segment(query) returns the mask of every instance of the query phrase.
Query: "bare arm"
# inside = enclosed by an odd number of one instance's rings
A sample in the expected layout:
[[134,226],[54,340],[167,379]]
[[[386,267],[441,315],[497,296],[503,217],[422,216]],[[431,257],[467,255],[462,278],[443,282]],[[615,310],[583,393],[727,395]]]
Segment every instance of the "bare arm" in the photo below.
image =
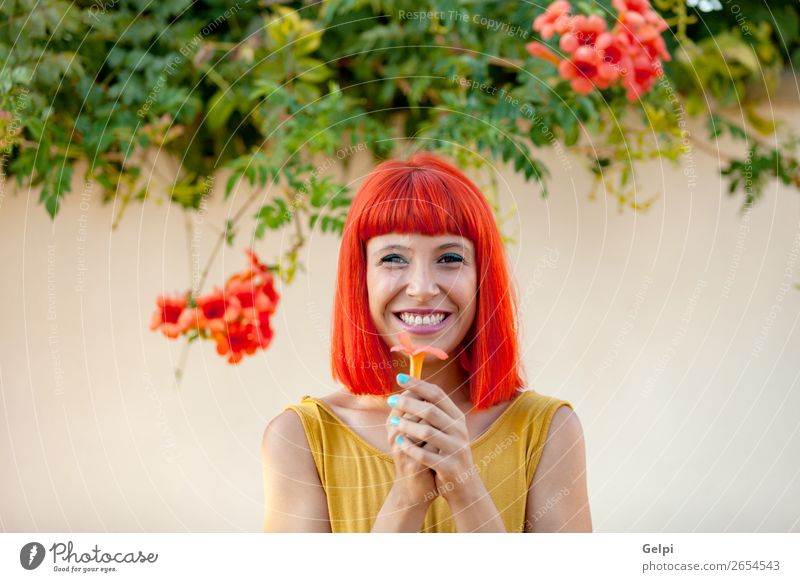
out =
[[263,532],[331,532],[326,494],[321,484],[300,418],[293,410],[286,410],[270,421],[264,432],[261,448],[265,502]]
[[527,497],[525,532],[592,532],[592,525],[588,499],[586,475],[585,448],[582,428],[579,419],[572,409],[562,405],[554,414],[542,454]]

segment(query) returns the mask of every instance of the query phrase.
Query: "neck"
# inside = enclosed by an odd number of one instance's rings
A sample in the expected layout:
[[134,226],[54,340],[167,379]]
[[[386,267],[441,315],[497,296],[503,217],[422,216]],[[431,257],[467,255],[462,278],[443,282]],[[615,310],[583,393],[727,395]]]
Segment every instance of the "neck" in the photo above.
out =
[[455,360],[442,362],[440,361],[426,363],[423,369],[422,380],[437,385],[443,389],[453,401],[457,404],[465,403],[469,404],[470,400],[470,394],[469,375],[459,363]]

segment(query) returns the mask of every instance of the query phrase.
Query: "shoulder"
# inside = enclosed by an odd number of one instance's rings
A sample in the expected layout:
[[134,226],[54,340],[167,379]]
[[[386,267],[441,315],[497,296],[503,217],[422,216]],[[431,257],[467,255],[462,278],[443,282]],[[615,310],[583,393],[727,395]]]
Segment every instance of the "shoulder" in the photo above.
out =
[[583,431],[582,426],[577,414],[570,405],[561,404],[556,410],[552,417],[548,432],[547,443],[559,442],[560,443],[574,443],[579,440],[583,441]]
[[307,440],[301,419],[295,411],[288,409],[278,414],[268,422],[262,436],[262,451],[266,452],[273,447],[270,446],[277,442],[280,446],[291,445],[301,446],[307,449]]
[[583,429],[577,414],[570,406],[561,404],[554,412],[547,428],[547,433],[541,457],[536,472],[536,477],[547,478],[547,474],[554,474],[563,480],[576,478],[577,474],[585,470],[585,447]]
[[340,390],[335,390],[324,395],[315,397],[315,399],[325,404],[333,410],[343,409],[348,410],[358,408],[358,402],[354,395]]
[[522,422],[529,425],[535,429],[532,434],[532,438],[540,444],[544,441],[546,431],[553,425],[562,426],[565,422],[574,427],[575,423],[580,429],[580,423],[571,407],[571,402],[557,397],[541,393],[532,389],[524,389],[511,401],[510,405],[517,405],[516,415],[521,418]]
[[570,406],[562,404],[557,407],[550,421],[543,450],[530,487],[526,514],[533,531],[591,531],[591,518],[589,510],[586,471],[586,456],[583,429],[577,414]]
[[295,463],[300,459],[306,458],[309,462],[301,463],[308,469],[314,466],[309,439],[314,440],[307,433],[299,414],[291,409],[287,409],[277,415],[268,422],[263,432],[261,443],[261,457],[265,466],[282,466]]
[[313,532],[320,531],[325,532],[330,531],[326,495],[310,449],[303,425],[297,413],[291,409],[286,409],[269,421],[263,433],[261,447],[265,503],[263,531],[278,532],[300,531]]

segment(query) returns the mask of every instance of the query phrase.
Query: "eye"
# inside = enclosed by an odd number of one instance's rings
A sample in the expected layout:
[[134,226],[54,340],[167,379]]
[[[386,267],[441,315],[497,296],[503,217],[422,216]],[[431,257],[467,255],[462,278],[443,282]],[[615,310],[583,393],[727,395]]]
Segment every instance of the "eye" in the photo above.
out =
[[396,262],[390,259],[397,258],[398,258],[402,260],[404,258],[397,254],[392,254],[386,256],[381,259],[381,263],[387,262],[391,263],[395,263]]
[[[444,261],[445,263],[462,262],[464,261],[463,257],[454,253],[449,253],[440,257],[440,261]],[[393,254],[385,256],[381,259],[381,263],[391,263],[400,264],[394,259],[398,259],[402,262],[405,262],[405,259],[401,256],[397,254]]]

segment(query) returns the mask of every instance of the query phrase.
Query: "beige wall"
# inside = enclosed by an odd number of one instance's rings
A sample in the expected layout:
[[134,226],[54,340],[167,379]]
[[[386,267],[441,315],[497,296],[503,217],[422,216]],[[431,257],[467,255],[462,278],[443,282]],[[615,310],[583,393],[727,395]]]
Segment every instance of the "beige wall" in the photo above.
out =
[[[648,214],[619,213],[612,198],[587,199],[591,176],[574,157],[566,168],[554,151],[546,155],[553,173],[549,200],[507,168],[500,168],[503,208],[518,204],[520,214],[506,226],[519,234],[519,245],[508,248],[523,307],[524,359],[531,387],[572,401],[587,438],[590,497],[596,531],[800,531],[798,332],[800,291],[781,287],[800,280],[800,196],[775,183],[745,221],[736,214],[742,200],[725,197],[714,157],[695,151],[696,185],[690,192],[682,168],[651,163],[640,175],[642,196],[664,192]],[[110,231],[115,208],[101,204],[95,191],[84,192],[78,171],[73,189],[53,225],[33,193],[4,194],[0,202],[2,329],[0,333],[0,475],[0,528],[5,531],[260,531],[262,515],[260,440],[266,421],[305,394],[321,395],[333,390],[326,355],[339,238],[315,232],[303,252],[308,269],[282,295],[272,348],[236,367],[225,364],[210,344],[192,346],[187,374],[178,392],[169,383],[181,346],[147,330],[156,294],[188,289],[192,274],[182,213],[175,207],[132,204],[117,231]],[[219,226],[244,200],[243,192],[223,205],[220,178],[212,204],[197,227],[193,248],[205,262],[215,237],[208,224]],[[212,266],[212,284],[242,267],[250,222],[245,223],[235,249],[226,248]],[[275,235],[255,247],[265,260],[272,260],[290,242]],[[356,186],[370,166],[367,157],[358,154],[349,177]]]

